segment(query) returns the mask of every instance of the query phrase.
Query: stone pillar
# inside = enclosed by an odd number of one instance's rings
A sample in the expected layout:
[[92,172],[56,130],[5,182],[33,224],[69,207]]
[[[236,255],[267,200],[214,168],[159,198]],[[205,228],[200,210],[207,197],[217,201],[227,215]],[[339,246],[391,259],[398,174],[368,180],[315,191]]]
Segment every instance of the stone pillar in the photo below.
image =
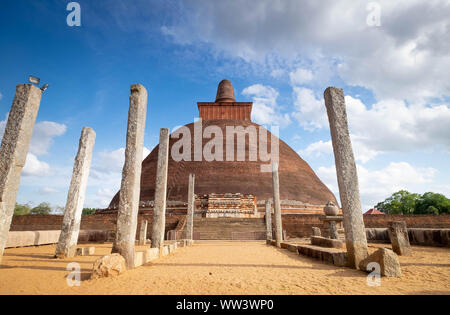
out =
[[159,146],[156,178],[155,197],[152,227],[151,248],[158,248],[162,249],[164,245],[165,226],[167,183],[168,165],[169,143],[169,129],[162,128],[160,132],[160,141]]
[[330,237],[332,239],[337,239],[335,240],[339,239],[339,236],[337,231],[336,222],[334,221],[329,221]]
[[56,248],[55,257],[63,259],[66,258],[71,258],[76,256],[76,250],[80,228],[82,213],[92,157],[92,153],[96,136],[95,132],[91,128],[85,127],[82,130],[81,137],[79,141],[79,147],[73,169],[73,173],[67,199],[60,237]]
[[275,238],[277,247],[280,247],[283,239],[282,222],[281,211],[280,198],[279,187],[279,183],[278,164],[274,163],[276,164],[273,164],[272,176],[273,184],[273,194],[275,225]]
[[140,229],[139,238],[139,245],[141,246],[146,245],[147,240],[147,236],[148,222],[147,220],[142,220]]
[[388,222],[388,229],[389,237],[391,241],[393,251],[397,254],[403,256],[410,256],[412,253],[409,239],[408,234],[407,226],[405,221],[398,221],[394,222]]
[[123,168],[117,223],[116,238],[113,247],[112,253],[118,253],[125,258],[127,268],[134,268],[134,252],[138,219],[140,192],[140,185],[144,138],[147,106],[147,91],[141,84],[131,85],[130,105],[129,109],[125,158],[125,163]]
[[25,164],[29,146],[36,118],[40,104],[42,93],[40,89],[30,84],[21,84],[16,86],[16,94],[10,111],[2,142],[0,149],[0,265],[6,244],[13,214],[20,182],[20,177],[22,169]]
[[321,232],[320,228],[316,227],[312,227],[312,236],[316,236],[320,237],[321,236]]
[[186,238],[190,240],[193,240],[193,225],[194,221],[195,205],[195,192],[194,194],[195,186],[195,174],[190,174],[189,177],[189,181],[188,202],[188,209],[187,213],[186,230]]
[[272,240],[273,235],[272,234],[272,214],[271,207],[272,209],[271,202],[268,200],[266,200],[265,205],[265,212],[266,230],[266,239],[268,240]]
[[335,159],[336,169],[343,214],[349,267],[358,268],[359,263],[368,256],[367,242],[360,199],[357,171],[355,162],[349,133],[344,95],[344,90],[330,87],[325,90],[324,95],[330,127],[332,141]]

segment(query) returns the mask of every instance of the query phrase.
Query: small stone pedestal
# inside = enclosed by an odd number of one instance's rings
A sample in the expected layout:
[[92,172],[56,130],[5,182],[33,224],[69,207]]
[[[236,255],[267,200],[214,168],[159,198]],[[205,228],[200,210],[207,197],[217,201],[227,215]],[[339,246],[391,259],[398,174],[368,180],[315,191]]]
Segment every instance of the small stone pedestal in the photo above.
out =
[[342,216],[327,216],[324,218],[320,220],[323,220],[325,222],[325,226],[328,226],[329,231],[329,235],[330,239],[339,239],[339,237],[337,229],[338,225],[340,226],[342,224],[343,218]]

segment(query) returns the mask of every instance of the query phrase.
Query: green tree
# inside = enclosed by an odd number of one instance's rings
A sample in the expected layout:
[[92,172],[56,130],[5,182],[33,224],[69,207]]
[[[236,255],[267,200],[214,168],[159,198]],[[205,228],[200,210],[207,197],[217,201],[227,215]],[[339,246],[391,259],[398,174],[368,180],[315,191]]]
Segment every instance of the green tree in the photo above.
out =
[[84,208],[82,212],[82,215],[94,215],[96,213],[96,209],[92,208]]
[[418,214],[444,214],[442,213],[449,214],[450,212],[450,199],[446,198],[444,195],[436,193],[431,192],[427,192],[421,196],[417,203],[415,213]]
[[395,193],[384,201],[379,203],[375,207],[379,210],[388,214],[415,214],[416,204],[421,197],[419,194],[411,193],[405,190],[402,190]]
[[31,207],[27,204],[24,204],[24,205],[16,203],[14,211],[14,215],[26,215],[30,214]]
[[44,202],[31,209],[31,214],[36,215],[48,215],[50,214],[52,210],[50,204],[46,202]]

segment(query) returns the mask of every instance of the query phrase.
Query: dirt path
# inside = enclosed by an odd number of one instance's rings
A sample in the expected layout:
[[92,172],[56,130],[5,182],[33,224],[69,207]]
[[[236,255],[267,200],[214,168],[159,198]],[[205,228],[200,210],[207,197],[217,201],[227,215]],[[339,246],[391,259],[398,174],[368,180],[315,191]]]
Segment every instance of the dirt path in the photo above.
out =
[[[68,287],[65,278],[68,273],[66,266],[70,261],[58,261],[51,258],[55,246],[8,249],[4,258],[4,266],[0,270],[0,294],[191,294],[438,294],[450,294],[450,248],[438,248],[414,247],[414,255],[410,257],[400,257],[403,274],[402,279],[383,278],[380,287],[368,287],[366,280],[366,276],[363,272],[318,263],[314,260],[256,242],[211,242],[198,243],[191,247],[178,249],[174,254],[160,259],[155,262],[130,271],[118,278],[94,280],[87,280],[94,260],[110,251],[110,245],[97,245],[96,256],[88,257],[78,257],[72,261],[79,263],[82,268],[82,287]],[[371,246],[371,251],[377,249]]]

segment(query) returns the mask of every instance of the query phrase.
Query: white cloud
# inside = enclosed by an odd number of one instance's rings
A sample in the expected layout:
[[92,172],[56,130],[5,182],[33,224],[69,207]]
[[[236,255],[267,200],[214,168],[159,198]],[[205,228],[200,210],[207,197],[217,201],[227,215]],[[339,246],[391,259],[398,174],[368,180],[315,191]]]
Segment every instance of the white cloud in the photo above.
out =
[[314,92],[310,89],[305,88],[301,87],[294,87],[293,92],[295,111],[292,115],[305,130],[312,131],[316,129],[320,129],[326,127],[328,123],[325,106],[323,100],[316,99]]
[[4,116],[6,116],[5,119],[6,120],[0,121],[0,139],[3,139],[4,132],[6,127],[8,116],[9,113],[8,113]]
[[[250,1],[239,0],[231,2],[215,1],[184,1],[180,9],[184,14],[176,19],[172,25],[165,25],[162,29],[163,33],[181,45],[189,45],[203,47],[205,43],[217,51],[217,56],[226,55],[242,59],[250,63],[254,62],[270,66],[273,59],[292,60],[291,64],[300,59],[306,62],[319,54],[330,63],[336,65],[333,69],[348,84],[361,86],[374,91],[378,97],[414,100],[430,96],[439,97],[450,94],[450,84],[448,80],[448,74],[450,67],[450,56],[448,52],[450,48],[450,7],[447,0],[422,1],[418,0],[377,0],[381,7],[381,27],[369,27],[366,22],[369,12],[366,7],[367,3],[348,0],[299,1],[295,0],[276,1],[270,0]],[[276,62],[273,69],[280,68]]]
[[[352,147],[354,152],[355,160],[360,162],[365,163],[375,158],[380,152],[372,149],[364,144],[365,143],[360,142],[357,136],[351,135]],[[323,155],[333,155],[333,149],[331,140],[327,141],[320,140],[317,142],[312,143],[306,148],[298,152],[301,156],[308,157],[319,157]]]
[[360,100],[347,96],[346,100],[348,112],[350,130],[355,135],[355,139],[365,146],[373,150],[386,152],[405,151],[438,147],[443,147],[448,150],[450,149],[450,107],[447,105],[432,106],[412,105],[408,105],[403,101],[388,100],[379,102],[373,105],[369,110]]
[[[370,170],[360,165],[357,166],[361,200],[363,207],[363,211],[367,211],[377,203],[385,199],[395,192],[403,189],[415,192],[423,192],[428,191],[429,184],[432,183],[437,171],[432,168],[417,168],[406,162],[392,162],[386,167],[379,170]],[[319,167],[317,173],[320,178],[335,194],[337,198],[339,195],[335,166],[329,167]]]
[[281,109],[277,102],[279,94],[277,90],[270,86],[266,86],[261,84],[255,84],[244,89],[242,94],[249,97],[253,98],[252,120],[259,124],[272,125],[277,125],[285,127],[291,122],[288,114],[282,114],[280,110]]
[[38,190],[38,193],[44,195],[49,195],[59,193],[59,190],[49,187],[45,186],[47,187],[43,187]]
[[[450,151],[450,107],[444,104],[431,106],[417,105],[407,105],[405,101],[391,100],[380,101],[369,108],[360,100],[350,96],[346,96],[348,118],[355,158],[364,163],[384,152],[405,152],[423,150],[443,150]],[[296,111],[293,115],[304,129],[309,130],[328,128],[328,124],[324,103],[315,98],[312,90],[295,87],[294,92]],[[301,152],[306,155],[330,152],[331,142],[321,140],[320,142],[311,144]],[[325,143],[329,147],[324,151]]]
[[144,147],[143,150],[143,161],[151,152],[148,148]]
[[[121,174],[124,165],[125,159],[125,148],[120,148],[113,151],[107,151],[101,152],[93,158],[92,174],[94,178],[98,179],[105,178],[106,175],[110,175]],[[145,159],[150,152],[149,148],[143,147],[143,155],[142,159]]]
[[[66,131],[67,127],[63,124],[58,123],[49,121],[44,121],[35,124],[29,148],[29,152],[37,156],[47,154],[47,151],[53,143],[53,138],[58,136],[62,136]],[[2,138],[5,130],[8,118],[8,112],[5,116],[5,120],[0,121],[0,139]]]
[[25,176],[46,176],[50,174],[50,165],[45,162],[39,161],[35,154],[29,153],[28,152],[25,165],[22,171],[22,175]]
[[287,72],[283,69],[275,69],[271,71],[271,76],[278,79],[279,78],[283,77],[286,73]]
[[44,121],[36,124],[34,129],[33,134],[30,145],[29,152],[30,152],[36,155],[41,155],[46,154],[48,149],[52,145],[54,137],[61,136],[65,133],[67,128],[64,124],[60,124],[55,122],[48,121]]
[[295,71],[290,73],[289,76],[290,77],[291,85],[295,86],[296,85],[301,85],[309,82],[313,80],[313,75],[312,71],[308,69],[299,68]]
[[320,141],[310,144],[306,149],[298,151],[299,155],[309,157],[319,157],[323,155],[328,155],[333,154],[333,150],[331,141],[323,142],[325,141],[320,140]]
[[1,94],[0,92],[0,100],[2,100],[3,96],[2,92]]
[[89,195],[87,199],[87,203],[90,204],[95,205],[95,207],[99,207],[106,208],[109,204],[116,193],[118,189],[108,188],[102,188],[97,190],[95,194],[91,195]]

